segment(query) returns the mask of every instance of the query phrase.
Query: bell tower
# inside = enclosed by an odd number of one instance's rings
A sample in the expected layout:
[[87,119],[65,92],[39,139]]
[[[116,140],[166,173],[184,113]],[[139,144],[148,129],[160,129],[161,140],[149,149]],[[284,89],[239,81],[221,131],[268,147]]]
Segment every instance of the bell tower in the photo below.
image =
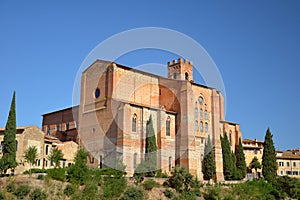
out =
[[193,80],[193,65],[191,61],[186,60],[182,58],[177,59],[179,60],[173,60],[172,62],[168,62],[168,78],[172,79],[181,80],[186,80],[192,82]]

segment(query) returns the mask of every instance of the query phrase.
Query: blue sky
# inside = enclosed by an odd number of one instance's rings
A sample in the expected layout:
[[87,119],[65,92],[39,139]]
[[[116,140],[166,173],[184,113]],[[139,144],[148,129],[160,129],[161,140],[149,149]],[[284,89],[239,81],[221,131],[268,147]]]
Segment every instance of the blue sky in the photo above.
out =
[[[244,138],[255,138],[263,140],[267,127],[271,128],[276,148],[283,149],[288,149],[300,147],[300,131],[298,127],[300,120],[299,92],[300,78],[300,2],[295,0],[281,1],[178,1],[23,1],[0,0],[0,67],[1,71],[0,86],[0,127],[5,126],[13,90],[17,91],[17,125],[36,125],[41,126],[41,114],[71,106],[73,86],[76,74],[85,57],[101,42],[113,35],[130,29],[144,27],[162,27],[178,31],[187,35],[201,44],[210,55],[216,64],[222,76],[225,85],[227,98],[226,120],[240,123]],[[118,61],[125,65],[133,67],[145,63],[159,63],[163,64],[172,59],[178,59],[173,55],[153,50],[146,50],[122,56]],[[201,77],[195,77],[196,81],[201,82]]]

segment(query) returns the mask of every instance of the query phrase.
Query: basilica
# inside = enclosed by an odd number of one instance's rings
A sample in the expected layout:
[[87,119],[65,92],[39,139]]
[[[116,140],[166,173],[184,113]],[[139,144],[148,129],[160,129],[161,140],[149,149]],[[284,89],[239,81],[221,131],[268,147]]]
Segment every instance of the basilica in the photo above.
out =
[[[81,74],[80,105],[75,107],[74,119],[80,145],[84,147],[90,154],[91,162],[100,167],[114,167],[116,159],[122,161],[126,166],[127,175],[131,176],[139,163],[145,158],[147,130],[147,122],[151,115],[157,144],[157,168],[168,174],[176,164],[186,167],[191,174],[197,176],[199,180],[203,180],[202,163],[204,156],[204,146],[209,136],[212,142],[216,165],[216,173],[215,180],[223,181],[223,162],[220,138],[226,131],[233,151],[237,148],[238,142],[242,136],[238,124],[224,120],[224,100],[221,92],[214,88],[197,83],[193,79],[193,65],[191,61],[180,58],[167,63],[168,77],[163,77],[109,61],[97,60]],[[55,129],[43,122],[43,128],[45,132]],[[61,121],[60,128],[66,126]],[[61,112],[57,110],[56,115]]]

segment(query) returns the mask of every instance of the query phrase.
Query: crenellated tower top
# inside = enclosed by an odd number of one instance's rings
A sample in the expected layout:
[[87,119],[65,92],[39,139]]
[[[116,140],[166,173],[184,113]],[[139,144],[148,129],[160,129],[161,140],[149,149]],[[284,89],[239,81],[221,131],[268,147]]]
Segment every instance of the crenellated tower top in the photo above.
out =
[[179,60],[173,60],[172,62],[168,62],[168,78],[172,79],[181,80],[193,81],[193,63],[190,61],[186,60],[182,58],[177,59]]

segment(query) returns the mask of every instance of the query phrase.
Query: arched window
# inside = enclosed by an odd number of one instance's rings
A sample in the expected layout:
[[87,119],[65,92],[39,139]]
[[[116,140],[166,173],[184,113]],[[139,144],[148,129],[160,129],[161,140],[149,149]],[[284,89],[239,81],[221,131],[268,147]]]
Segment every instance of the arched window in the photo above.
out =
[[200,117],[200,120],[204,119],[203,118],[203,111],[204,110],[200,109],[200,115],[199,113]]
[[196,120],[198,117],[198,109],[199,108],[195,107],[194,113]]
[[189,80],[189,75],[186,71],[185,74],[185,80]]
[[203,97],[201,96],[200,95],[198,99],[199,105],[202,105],[204,101]]
[[208,123],[206,121],[205,126],[205,133],[208,133]]
[[135,113],[132,118],[132,132],[136,132],[136,122],[137,116]]
[[206,109],[204,112],[204,119],[207,120],[208,120],[208,111]]
[[172,169],[172,157],[170,155],[169,160],[169,165],[168,163],[169,171],[173,170]]
[[203,122],[201,120],[200,125],[200,132],[203,132]]
[[48,125],[47,128],[47,135],[50,135],[50,125]]
[[137,153],[135,153],[133,159],[133,164],[134,170],[136,168],[137,164]]
[[46,145],[46,149],[45,152],[47,156],[49,152],[49,147],[50,146]]
[[195,128],[194,126],[195,130],[195,133],[199,132],[198,131],[198,121],[196,119],[195,124]]
[[168,117],[166,121],[166,136],[170,136],[170,117]]

